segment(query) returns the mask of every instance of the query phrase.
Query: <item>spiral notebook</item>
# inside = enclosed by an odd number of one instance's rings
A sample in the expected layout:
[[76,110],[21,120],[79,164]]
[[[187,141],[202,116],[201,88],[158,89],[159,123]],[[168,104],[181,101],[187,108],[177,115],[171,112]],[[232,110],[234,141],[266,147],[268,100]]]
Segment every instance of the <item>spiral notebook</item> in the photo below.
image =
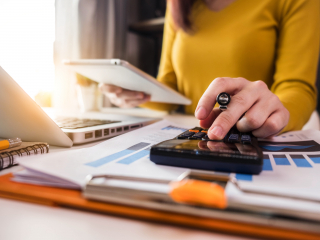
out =
[[10,167],[17,164],[17,159],[21,157],[33,154],[39,154],[48,153],[49,151],[49,146],[47,143],[41,142],[23,142],[20,146],[2,150],[0,152],[0,170]]

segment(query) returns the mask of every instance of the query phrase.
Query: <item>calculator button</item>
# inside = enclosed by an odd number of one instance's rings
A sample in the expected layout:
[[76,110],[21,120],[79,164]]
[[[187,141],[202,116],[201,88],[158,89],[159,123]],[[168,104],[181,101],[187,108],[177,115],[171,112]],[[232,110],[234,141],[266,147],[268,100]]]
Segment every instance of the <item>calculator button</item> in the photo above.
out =
[[207,133],[199,132],[190,137],[188,139],[192,140],[193,139],[202,139],[206,134]]
[[199,127],[195,127],[195,128],[189,130],[189,132],[195,132],[196,133],[201,131],[203,129]]
[[207,134],[201,139],[204,140],[210,140]]
[[182,134],[178,136],[178,139],[186,139],[194,135],[196,133],[194,132],[186,132],[182,133]]
[[200,131],[207,134],[208,133],[208,129],[203,129]]
[[224,142],[228,142],[229,134],[226,134],[224,138],[221,140]]
[[235,142],[239,142],[239,134],[230,134],[229,139],[228,137],[228,142],[235,143]]
[[242,134],[241,137],[241,143],[244,144],[251,144],[251,139],[250,135],[246,134]]

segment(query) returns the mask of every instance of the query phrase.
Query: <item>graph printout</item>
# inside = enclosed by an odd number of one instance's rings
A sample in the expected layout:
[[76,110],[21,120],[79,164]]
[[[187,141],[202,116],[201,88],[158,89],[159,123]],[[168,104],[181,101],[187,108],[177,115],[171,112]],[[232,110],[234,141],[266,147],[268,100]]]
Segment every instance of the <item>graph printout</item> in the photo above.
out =
[[[68,181],[73,183],[69,186],[76,184],[81,188],[85,185],[87,176],[98,174],[106,174],[127,176],[151,178],[156,178],[166,180],[176,180],[189,169],[166,166],[157,165],[149,160],[149,155],[151,146],[158,143],[175,137],[193,126],[182,126],[163,120],[140,129],[118,136],[103,142],[93,147],[76,150],[54,153],[50,154],[45,157],[41,158],[24,159],[22,165],[29,169],[49,175],[54,176],[50,180],[53,187],[52,182],[56,181],[58,187],[61,185],[61,179],[67,180],[65,184],[68,186]],[[29,174],[25,172],[20,174],[16,174],[16,178],[22,179],[27,176],[29,180],[36,175],[30,171]],[[58,176],[59,180],[55,180]]]
[[300,131],[287,133],[274,138],[270,141],[259,141],[259,145],[263,149],[264,155],[263,171],[259,175],[241,174],[233,174],[242,189],[284,194],[290,196],[301,196],[313,199],[320,200],[320,131],[308,130],[305,131]]
[[[19,163],[27,169],[34,170],[22,173],[19,181],[23,181],[23,175],[33,182],[50,181],[51,186],[64,184],[66,188],[70,182],[70,187],[77,185],[83,188],[89,175],[102,174],[108,174],[135,177],[156,178],[164,180],[175,180],[187,173],[189,169],[159,165],[155,164],[149,160],[149,151],[151,146],[165,140],[172,139],[186,130],[195,126],[182,126],[163,120],[151,125],[116,137],[89,148],[59,152],[50,154],[23,158]],[[259,175],[241,174],[232,173],[228,176],[236,178],[241,189],[261,192],[308,198],[320,201],[320,132],[313,130],[307,130],[287,133],[274,138],[269,141],[264,140],[258,141],[264,153],[263,171]],[[38,179],[31,179],[36,176],[35,172],[41,173]]]
[[[131,156],[126,158],[126,159],[130,158],[132,156],[139,156],[139,158],[135,157],[136,159],[137,160],[148,154],[148,151],[146,150],[142,150],[144,151],[137,152],[145,147],[150,145],[150,143],[141,142],[137,144],[135,144],[126,149],[120,151],[103,157],[103,158],[86,163],[85,165],[95,167],[99,167],[105,164],[113,161],[120,158],[125,156],[129,155]],[[126,161],[129,162],[134,162],[132,161]]]

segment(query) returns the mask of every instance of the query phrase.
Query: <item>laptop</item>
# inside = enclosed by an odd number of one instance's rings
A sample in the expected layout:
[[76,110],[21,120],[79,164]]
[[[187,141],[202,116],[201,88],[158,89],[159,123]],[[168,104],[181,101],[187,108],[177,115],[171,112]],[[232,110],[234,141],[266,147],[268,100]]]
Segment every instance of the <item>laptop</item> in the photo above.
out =
[[87,114],[83,117],[76,115],[60,116],[54,119],[50,118],[44,111],[10,76],[4,69],[0,67],[0,138],[7,138],[20,137],[22,141],[35,142],[46,142],[51,145],[66,147],[70,147],[74,144],[80,144],[105,139],[119,135],[136,129],[152,123],[158,120],[154,118],[136,117],[121,114],[95,113]]

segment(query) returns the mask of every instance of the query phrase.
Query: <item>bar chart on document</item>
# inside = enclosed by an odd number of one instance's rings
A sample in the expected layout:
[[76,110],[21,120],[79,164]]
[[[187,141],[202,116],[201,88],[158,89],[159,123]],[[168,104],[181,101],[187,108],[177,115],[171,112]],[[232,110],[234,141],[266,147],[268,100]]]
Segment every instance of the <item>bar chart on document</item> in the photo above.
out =
[[262,189],[267,192],[286,194],[292,196],[299,196],[303,195],[310,198],[320,201],[320,145],[320,141],[316,138],[311,139],[303,135],[289,133],[276,137],[274,142],[266,141],[259,141],[259,145],[262,149],[264,154],[264,159],[263,170],[260,175],[238,174],[234,174],[234,175],[242,189],[249,190],[259,191]]
[[[151,146],[158,143],[175,137],[188,129],[190,126],[175,126],[169,121],[163,120],[158,122],[100,143],[92,147],[70,151],[60,152],[40,158],[34,157],[27,160],[29,161],[21,161],[20,164],[30,171],[15,174],[15,179],[20,181],[32,178],[33,182],[36,180],[35,171],[42,174],[37,177],[37,181],[44,182],[42,178],[50,179],[50,186],[54,186],[55,182],[59,187],[62,180],[66,187],[70,183],[74,186],[85,187],[87,176],[98,175],[117,175],[133,177],[153,178],[171,181],[177,179],[185,174],[188,169],[157,165],[149,160],[149,155]],[[36,170],[32,172],[29,170]]]
[[[113,150],[109,147],[105,155],[90,161],[83,163],[83,167],[92,169],[95,173],[120,174],[130,176],[135,176],[152,178],[175,179],[188,170],[185,169],[157,165],[150,161],[149,155],[151,146],[158,143],[175,137],[188,129],[186,128],[158,123],[159,128],[152,128],[148,133],[148,127],[145,128],[137,132],[138,136],[134,136],[134,132],[127,134],[127,139],[121,141],[122,144],[114,142],[113,145]],[[124,139],[123,135],[117,139]]]
[[[40,179],[43,183],[44,177],[54,176],[60,184],[62,179],[81,187],[85,186],[87,176],[104,174],[148,178],[156,178],[170,181],[179,179],[187,173],[190,169],[153,164],[149,159],[150,148],[155,144],[175,137],[190,128],[190,126],[177,126],[170,122],[163,120],[156,123],[102,142],[92,147],[77,150],[54,153],[46,156],[25,158],[19,162],[24,168],[35,171],[16,173],[16,177],[21,179],[26,177],[35,179],[35,172],[41,173]],[[320,202],[320,131],[308,130],[283,134],[270,140],[260,140],[259,144],[263,151],[264,155],[263,171],[258,175],[230,173],[230,177],[236,179],[239,187],[244,190],[259,192],[279,194],[299,197],[303,196]],[[54,186],[52,177],[50,177],[50,186]]]
[[187,130],[188,129],[173,126],[169,125],[169,126],[164,127],[159,131],[148,136],[143,139],[146,141],[137,143],[125,149],[112,154],[106,156],[100,159],[86,163],[85,165],[93,167],[99,167],[112,162],[114,163],[127,165],[132,164],[140,160],[149,160],[150,147],[154,144],[168,139],[173,138],[178,135]]

